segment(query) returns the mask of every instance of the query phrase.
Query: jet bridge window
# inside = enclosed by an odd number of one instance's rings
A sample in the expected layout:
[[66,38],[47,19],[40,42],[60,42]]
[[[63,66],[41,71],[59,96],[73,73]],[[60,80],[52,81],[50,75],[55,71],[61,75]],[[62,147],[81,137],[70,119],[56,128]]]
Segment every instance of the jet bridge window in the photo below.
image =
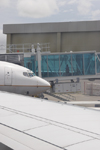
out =
[[23,72],[23,75],[27,77],[32,77],[36,75],[33,73]]

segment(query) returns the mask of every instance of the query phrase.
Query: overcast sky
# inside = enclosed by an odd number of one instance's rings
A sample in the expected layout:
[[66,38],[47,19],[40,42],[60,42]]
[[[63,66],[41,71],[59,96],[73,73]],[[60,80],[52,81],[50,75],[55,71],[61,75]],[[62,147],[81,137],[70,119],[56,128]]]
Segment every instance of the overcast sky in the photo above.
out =
[[79,21],[96,20],[100,20],[100,0],[0,0],[0,45],[2,44],[6,44],[6,35],[3,34],[3,24],[10,24],[31,23],[52,22],[60,22]]

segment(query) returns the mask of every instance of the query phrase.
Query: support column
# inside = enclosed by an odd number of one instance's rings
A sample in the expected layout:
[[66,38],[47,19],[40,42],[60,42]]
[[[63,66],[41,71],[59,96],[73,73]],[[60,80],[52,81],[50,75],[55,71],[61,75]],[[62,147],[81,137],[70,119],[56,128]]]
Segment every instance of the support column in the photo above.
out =
[[61,48],[61,33],[59,33],[61,32],[57,33],[57,52],[61,52],[62,51]]
[[[11,42],[11,34],[7,34],[6,46],[9,44],[13,44]],[[6,53],[9,53],[9,49],[7,52],[7,47],[6,49]]]
[[11,41],[11,34],[7,34],[7,44],[12,44]]
[[38,67],[38,76],[41,77],[41,50],[40,45],[41,44],[37,43],[37,55]]

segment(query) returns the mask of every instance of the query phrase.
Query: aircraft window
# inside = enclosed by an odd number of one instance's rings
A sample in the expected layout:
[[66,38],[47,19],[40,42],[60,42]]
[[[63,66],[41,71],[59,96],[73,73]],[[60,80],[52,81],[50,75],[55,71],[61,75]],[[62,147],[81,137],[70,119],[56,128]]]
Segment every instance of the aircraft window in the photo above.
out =
[[32,77],[36,75],[32,72],[32,73],[27,72],[23,72],[23,75],[28,77]]
[[34,76],[33,73],[28,73],[28,74],[29,77],[33,77]]
[[23,72],[24,77],[25,76],[28,76],[28,73],[27,72]]

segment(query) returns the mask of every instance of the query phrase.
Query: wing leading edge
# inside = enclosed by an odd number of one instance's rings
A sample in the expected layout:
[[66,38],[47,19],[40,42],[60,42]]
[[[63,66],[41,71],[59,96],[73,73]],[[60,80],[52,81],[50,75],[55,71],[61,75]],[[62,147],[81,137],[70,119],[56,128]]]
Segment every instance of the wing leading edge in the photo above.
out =
[[42,99],[28,97],[20,95],[11,94],[2,92],[0,92],[0,142],[15,150],[23,150],[21,149],[28,150],[62,150],[60,149],[67,150],[84,150],[82,149],[89,150],[87,149],[95,150],[93,149],[99,150],[100,148],[100,111],[93,110],[81,107],[69,105],[61,103],[56,103],[51,101],[47,101]]

